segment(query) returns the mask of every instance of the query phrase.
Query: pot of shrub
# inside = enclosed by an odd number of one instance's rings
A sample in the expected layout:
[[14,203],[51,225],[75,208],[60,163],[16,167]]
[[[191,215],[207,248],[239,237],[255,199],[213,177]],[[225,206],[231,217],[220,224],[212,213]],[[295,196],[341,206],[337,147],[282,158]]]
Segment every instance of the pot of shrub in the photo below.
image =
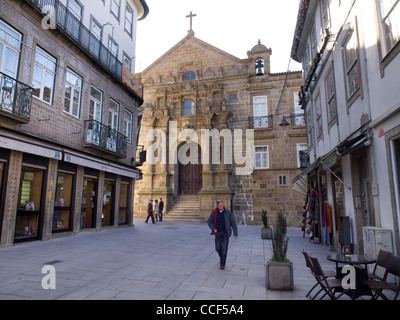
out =
[[270,261],[267,262],[266,269],[266,285],[268,290],[293,290],[294,286],[293,265],[291,261],[287,259],[288,238],[286,237],[287,229],[287,225],[286,218],[281,210],[277,215],[276,222],[272,234],[272,241],[273,255]]
[[272,230],[269,225],[268,222],[268,218],[266,210],[262,209],[262,217],[263,227],[261,230],[261,238],[264,239],[268,239],[268,240],[272,239]]

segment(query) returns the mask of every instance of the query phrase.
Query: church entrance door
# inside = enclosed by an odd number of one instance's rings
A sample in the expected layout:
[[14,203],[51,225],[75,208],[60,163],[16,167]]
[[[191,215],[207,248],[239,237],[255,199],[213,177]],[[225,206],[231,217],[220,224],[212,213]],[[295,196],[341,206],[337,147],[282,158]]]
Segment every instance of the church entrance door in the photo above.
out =
[[[201,151],[199,146],[198,153],[198,160],[197,164],[189,163],[185,165],[179,163],[179,194],[184,195],[197,195],[202,188],[202,174],[201,155]],[[187,151],[190,153],[190,150]]]

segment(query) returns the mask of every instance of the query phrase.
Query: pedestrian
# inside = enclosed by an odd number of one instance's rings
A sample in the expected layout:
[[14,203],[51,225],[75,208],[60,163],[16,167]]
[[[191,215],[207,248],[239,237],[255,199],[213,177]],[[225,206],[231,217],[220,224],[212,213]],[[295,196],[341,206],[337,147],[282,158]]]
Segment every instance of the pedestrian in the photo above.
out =
[[217,207],[211,214],[208,220],[208,225],[212,231],[211,235],[215,235],[215,248],[219,255],[220,259],[220,269],[224,271],[225,267],[226,261],[229,243],[229,239],[232,234],[232,228],[233,230],[235,239],[239,238],[238,237],[238,230],[235,218],[231,211],[227,210],[224,206],[224,202],[221,200],[217,200]]
[[162,214],[163,212],[164,204],[162,200],[162,198],[160,198],[159,205],[159,214],[158,212],[159,216],[160,222],[162,222],[163,214]]
[[147,218],[145,222],[148,223],[149,218],[151,218],[153,224],[155,224],[154,218],[153,215],[153,200],[150,200],[148,206],[147,212],[148,214]]
[[158,218],[159,206],[157,198],[155,201],[153,213],[155,221],[158,221]]

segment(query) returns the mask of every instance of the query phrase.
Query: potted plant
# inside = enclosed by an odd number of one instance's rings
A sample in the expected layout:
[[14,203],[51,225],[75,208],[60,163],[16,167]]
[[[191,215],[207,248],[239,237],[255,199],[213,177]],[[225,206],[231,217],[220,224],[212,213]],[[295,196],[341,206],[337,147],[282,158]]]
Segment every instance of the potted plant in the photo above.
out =
[[264,226],[261,230],[261,238],[264,239],[272,239],[272,230],[269,225],[268,222],[268,218],[266,210],[262,209],[262,221]]
[[294,286],[293,275],[293,265],[291,261],[287,259],[288,238],[286,237],[287,229],[287,222],[283,212],[279,211],[277,214],[276,223],[273,230],[272,237],[272,243],[273,255],[271,260],[267,262],[266,271],[266,281],[267,289],[272,290],[293,290]]

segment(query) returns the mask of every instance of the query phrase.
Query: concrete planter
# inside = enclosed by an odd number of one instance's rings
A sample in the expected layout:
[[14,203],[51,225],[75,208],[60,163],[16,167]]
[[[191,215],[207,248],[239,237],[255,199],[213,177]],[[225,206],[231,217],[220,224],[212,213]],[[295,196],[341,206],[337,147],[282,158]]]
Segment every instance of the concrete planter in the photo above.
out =
[[263,227],[261,230],[261,238],[264,239],[268,239],[268,240],[272,239],[272,230],[271,228],[267,228]]
[[281,263],[283,262],[276,262],[268,261],[266,267],[266,286],[268,290],[292,291],[294,288],[293,262]]

